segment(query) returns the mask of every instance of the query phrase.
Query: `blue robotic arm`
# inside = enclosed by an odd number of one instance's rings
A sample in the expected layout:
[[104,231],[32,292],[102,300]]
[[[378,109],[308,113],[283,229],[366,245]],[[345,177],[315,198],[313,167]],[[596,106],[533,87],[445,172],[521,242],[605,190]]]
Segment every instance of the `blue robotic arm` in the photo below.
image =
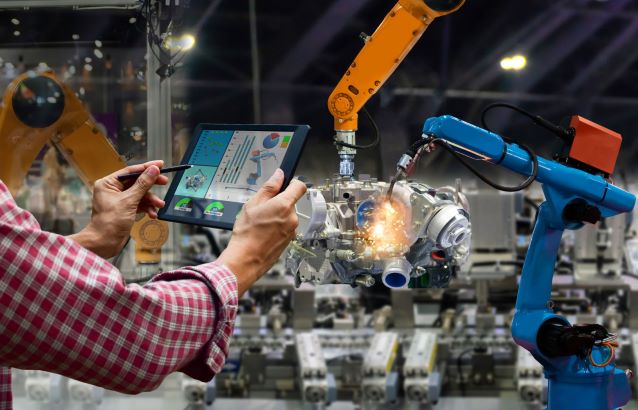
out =
[[[544,367],[549,384],[548,410],[613,410],[626,404],[631,399],[630,374],[615,367],[613,335],[609,335],[603,327],[598,325],[572,326],[567,319],[553,312],[550,299],[556,258],[564,230],[581,228],[584,222],[595,223],[604,218],[632,211],[636,200],[633,195],[608,182],[603,176],[547,159],[538,157],[536,181],[542,184],[546,200],[541,206],[522,272],[512,329],[514,341],[529,351]],[[472,158],[499,165],[519,174],[529,176],[533,174],[534,162],[530,152],[513,143],[508,143],[500,136],[451,116],[428,118],[423,129],[424,138],[441,141],[457,152]]]

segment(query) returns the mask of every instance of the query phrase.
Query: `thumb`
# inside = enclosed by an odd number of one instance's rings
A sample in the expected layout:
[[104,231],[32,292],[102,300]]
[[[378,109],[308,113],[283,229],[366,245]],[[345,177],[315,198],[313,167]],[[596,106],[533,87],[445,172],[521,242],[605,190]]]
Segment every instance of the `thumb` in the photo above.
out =
[[273,175],[269,179],[255,195],[253,199],[257,203],[264,202],[276,196],[280,191],[284,181],[284,174],[281,169],[277,169]]
[[142,199],[147,192],[152,188],[155,182],[160,174],[160,171],[158,167],[154,165],[148,167],[136,181],[127,191],[132,199],[138,204]]

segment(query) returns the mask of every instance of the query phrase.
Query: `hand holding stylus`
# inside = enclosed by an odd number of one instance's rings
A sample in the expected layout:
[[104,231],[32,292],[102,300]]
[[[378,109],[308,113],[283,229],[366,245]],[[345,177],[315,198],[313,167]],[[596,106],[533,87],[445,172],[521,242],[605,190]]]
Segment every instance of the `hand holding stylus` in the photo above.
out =
[[[168,167],[160,169],[160,174],[170,173],[190,169],[193,165],[180,165],[178,166]],[[121,175],[117,177],[120,182],[128,180],[136,179],[143,174],[140,172],[132,173]]]

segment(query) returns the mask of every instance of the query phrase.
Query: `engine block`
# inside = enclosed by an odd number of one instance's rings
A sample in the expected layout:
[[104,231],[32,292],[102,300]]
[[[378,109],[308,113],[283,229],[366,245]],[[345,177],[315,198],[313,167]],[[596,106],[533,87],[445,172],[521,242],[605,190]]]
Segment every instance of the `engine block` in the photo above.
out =
[[468,258],[471,235],[468,204],[459,187],[444,187],[436,189],[419,182],[398,182],[388,197],[389,184],[371,179],[354,180],[345,178],[338,178],[318,187],[310,189],[297,205],[297,213],[300,221],[296,239],[292,242],[286,261],[287,269],[295,275],[296,286],[307,281],[315,284],[340,283],[370,287],[380,279],[389,288],[446,288],[451,278]]

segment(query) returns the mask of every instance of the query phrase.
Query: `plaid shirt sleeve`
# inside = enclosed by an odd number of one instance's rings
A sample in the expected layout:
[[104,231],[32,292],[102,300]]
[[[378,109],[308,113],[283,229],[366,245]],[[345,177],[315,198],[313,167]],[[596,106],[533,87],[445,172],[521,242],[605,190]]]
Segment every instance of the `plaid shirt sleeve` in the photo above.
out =
[[134,393],[155,389],[170,372],[181,371],[199,380],[210,380],[222,367],[226,357],[237,309],[237,285],[235,276],[226,268],[213,263],[160,274],[145,286],[125,285],[117,269],[68,238],[42,231],[32,215],[16,206],[6,187],[0,182],[0,332],[0,365],[7,368],[0,368],[0,410],[11,400],[9,367],[48,371],[124,393]]

